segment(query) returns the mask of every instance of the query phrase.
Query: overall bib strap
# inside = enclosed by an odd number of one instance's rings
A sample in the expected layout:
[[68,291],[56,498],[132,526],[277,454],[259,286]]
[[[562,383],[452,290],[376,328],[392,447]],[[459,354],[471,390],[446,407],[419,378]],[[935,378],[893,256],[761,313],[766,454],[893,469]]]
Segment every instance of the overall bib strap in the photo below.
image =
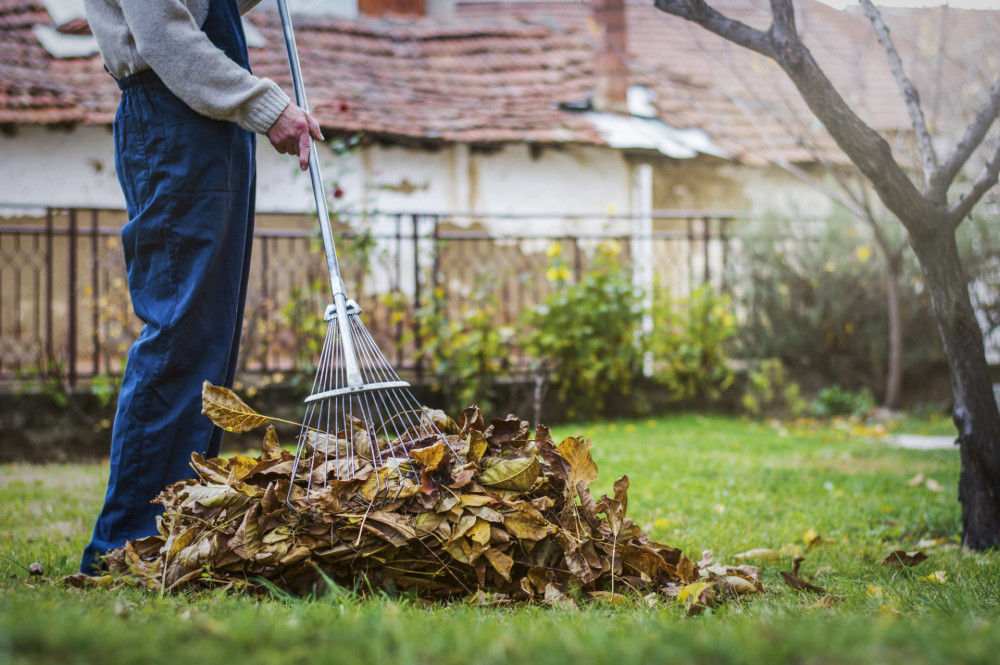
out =
[[248,50],[240,13],[236,0],[210,0],[208,14],[202,28],[213,44],[222,50],[232,60],[248,71],[250,71]]

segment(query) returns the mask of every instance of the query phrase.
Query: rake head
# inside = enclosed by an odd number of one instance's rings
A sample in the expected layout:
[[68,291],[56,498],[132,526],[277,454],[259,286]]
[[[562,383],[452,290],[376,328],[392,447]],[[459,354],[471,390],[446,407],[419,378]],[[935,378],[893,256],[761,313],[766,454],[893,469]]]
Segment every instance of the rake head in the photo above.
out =
[[334,481],[367,483],[375,500],[392,498],[393,488],[402,488],[405,479],[414,475],[408,454],[412,450],[427,447],[441,441],[455,454],[441,430],[445,415],[422,407],[409,390],[410,384],[399,377],[361,321],[358,303],[340,297],[343,301],[329,306],[324,316],[328,329],[310,396],[305,399],[306,408],[300,432],[292,473],[292,482],[306,490],[305,502],[312,505],[311,496]]

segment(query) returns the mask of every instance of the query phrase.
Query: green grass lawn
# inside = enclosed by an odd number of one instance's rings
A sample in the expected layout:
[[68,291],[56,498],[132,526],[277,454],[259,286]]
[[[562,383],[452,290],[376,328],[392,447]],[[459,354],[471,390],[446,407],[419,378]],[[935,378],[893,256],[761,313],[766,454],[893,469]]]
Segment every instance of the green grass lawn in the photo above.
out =
[[[593,493],[609,492],[614,479],[625,473],[631,478],[629,514],[655,540],[683,548],[696,561],[704,548],[714,549],[716,561],[733,564],[735,554],[762,547],[780,552],[780,560],[760,563],[767,594],[733,601],[695,617],[670,600],[650,607],[640,600],[624,606],[481,608],[461,604],[428,606],[410,600],[362,600],[345,591],[311,599],[254,598],[217,592],[163,597],[138,590],[80,590],[60,584],[59,577],[73,572],[101,501],[107,468],[101,465],[0,465],[0,663],[122,663],[183,662],[407,664],[552,663],[941,663],[998,661],[1000,572],[997,555],[964,553],[955,546],[960,533],[957,450],[911,451],[892,448],[863,430],[837,426],[755,424],[722,417],[689,415],[557,429],[555,436],[588,433],[601,474]],[[841,598],[832,608],[816,607],[817,596],[800,594],[782,582],[796,552],[806,556],[800,574]],[[900,569],[879,565],[895,549],[921,550],[930,558],[914,568]],[[46,575],[29,578],[22,566],[41,562]],[[804,541],[809,530],[820,534],[823,542],[809,549]],[[921,473],[922,483],[907,483]]]

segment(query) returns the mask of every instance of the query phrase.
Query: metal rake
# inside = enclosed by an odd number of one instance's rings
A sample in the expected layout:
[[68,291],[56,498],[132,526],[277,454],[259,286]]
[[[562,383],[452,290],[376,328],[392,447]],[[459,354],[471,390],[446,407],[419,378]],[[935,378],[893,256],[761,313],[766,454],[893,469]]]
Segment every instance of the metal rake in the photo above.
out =
[[[339,266],[317,154],[310,137],[309,171],[323,242],[333,300],[323,313],[328,328],[310,395],[305,400],[305,409],[291,475],[293,484],[305,488],[307,504],[315,490],[325,488],[332,479],[342,481],[374,477],[378,497],[389,497],[392,486],[401,487],[403,478],[411,474],[408,451],[442,442],[455,453],[429,413],[422,407],[409,390],[410,384],[400,378],[360,319],[361,309],[354,300],[348,298]],[[308,109],[292,25],[285,0],[277,0],[297,103],[303,109]],[[287,501],[292,504],[291,487]]]

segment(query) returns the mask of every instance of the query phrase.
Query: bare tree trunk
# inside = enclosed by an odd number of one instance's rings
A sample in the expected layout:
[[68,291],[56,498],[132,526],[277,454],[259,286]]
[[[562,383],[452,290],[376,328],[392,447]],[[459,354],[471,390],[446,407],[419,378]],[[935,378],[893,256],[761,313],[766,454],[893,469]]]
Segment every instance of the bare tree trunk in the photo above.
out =
[[[870,181],[881,200],[906,228],[932,298],[932,306],[950,371],[954,400],[953,418],[958,430],[962,466],[959,483],[964,545],[977,550],[1000,546],[1000,414],[994,401],[981,332],[971,304],[966,276],[958,254],[955,229],[1000,177],[1000,146],[996,147],[971,186],[958,198],[947,196],[957,176],[1000,116],[1000,76],[994,80],[990,95],[951,152],[942,160],[937,159],[916,97],[908,97],[911,86],[897,65],[894,72],[902,85],[913,124],[923,150],[926,191],[920,191],[896,161],[885,138],[859,118],[834,87],[798,36],[792,0],[770,0],[772,24],[765,32],[721,14],[702,0],[654,0],[655,5],[664,11],[695,22],[726,39],[773,59],[788,75],[813,113],[823,124],[842,151]],[[864,1],[865,8],[888,51],[893,51],[888,35],[870,2]]]
[[968,291],[967,280],[959,255],[955,236],[948,225],[941,223],[936,233],[912,237],[912,245],[920,263],[932,301],[932,306],[950,371],[954,400],[953,415],[961,451],[961,470],[959,482],[959,499],[962,506],[963,544],[973,549],[997,547],[1000,543],[1000,467],[1000,415],[994,400],[980,327],[975,317]]
[[886,270],[887,288],[888,330],[888,360],[886,376],[886,386],[883,403],[886,408],[895,409],[900,406],[902,375],[903,335],[901,317],[900,290],[899,285],[902,261],[900,256],[890,254],[885,257],[887,262]]

